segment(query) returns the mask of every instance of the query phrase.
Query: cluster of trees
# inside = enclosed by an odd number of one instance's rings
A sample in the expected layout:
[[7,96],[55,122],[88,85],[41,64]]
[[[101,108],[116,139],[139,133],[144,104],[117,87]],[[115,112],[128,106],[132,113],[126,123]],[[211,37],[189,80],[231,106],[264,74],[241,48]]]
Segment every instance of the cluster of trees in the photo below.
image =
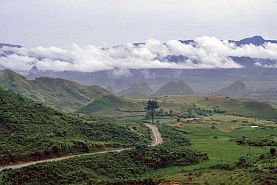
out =
[[267,138],[249,138],[242,136],[244,137],[235,140],[237,144],[241,145],[258,146],[277,146],[277,141],[276,143],[273,139]]
[[226,112],[218,108],[210,109],[205,109],[198,107],[194,104],[192,105],[185,110],[180,117],[185,118],[193,118],[197,116],[210,116],[216,114],[222,114]]
[[[163,111],[165,110],[161,108],[160,107],[158,103],[156,100],[148,100],[147,104],[145,108],[146,113],[145,116],[146,119],[151,119],[153,124],[154,120],[154,118],[157,117],[163,117],[167,116],[172,117],[174,116],[174,114],[173,110],[165,111]],[[155,110],[157,109],[160,108],[158,111]]]

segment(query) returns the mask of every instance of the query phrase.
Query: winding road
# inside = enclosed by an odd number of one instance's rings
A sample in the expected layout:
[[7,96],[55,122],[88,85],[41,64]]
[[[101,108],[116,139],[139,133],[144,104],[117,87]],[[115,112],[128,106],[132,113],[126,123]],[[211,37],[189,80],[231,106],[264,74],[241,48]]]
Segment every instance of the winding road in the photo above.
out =
[[157,126],[150,124],[146,123],[146,126],[151,130],[152,134],[151,133],[152,137],[152,142],[151,146],[156,146],[163,143],[163,138],[162,140],[161,134],[158,129]]
[[[37,161],[24,162],[16,164],[8,165],[4,166],[0,166],[0,172],[6,169],[16,169],[24,167],[31,165],[36,164],[47,162],[51,162],[63,160],[72,158],[77,157],[85,156],[90,155],[102,154],[112,152],[119,152],[132,149],[133,148],[126,148],[122,149],[119,149],[111,150],[96,152],[80,154],[54,158],[50,159],[46,159]],[[146,125],[151,131],[152,138],[152,142],[151,146],[156,146],[162,143],[163,143],[163,138],[162,140],[161,134],[156,126],[151,124],[146,123]]]

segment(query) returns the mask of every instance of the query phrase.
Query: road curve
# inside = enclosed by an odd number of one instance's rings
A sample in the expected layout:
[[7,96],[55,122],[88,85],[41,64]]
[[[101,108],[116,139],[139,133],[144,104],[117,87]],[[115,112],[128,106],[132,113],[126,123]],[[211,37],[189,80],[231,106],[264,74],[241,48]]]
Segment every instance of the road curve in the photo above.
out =
[[[47,162],[51,162],[63,160],[72,158],[77,157],[85,156],[90,155],[102,154],[112,152],[120,152],[125,150],[129,150],[132,148],[127,148],[123,149],[119,149],[111,150],[96,152],[80,154],[67,156],[54,158],[50,159],[46,159],[37,161],[23,162],[23,163],[8,165],[4,166],[0,166],[0,172],[6,169],[16,169],[24,167],[31,165],[36,164]],[[146,126],[151,130],[152,134],[152,142],[151,146],[155,146],[160,144],[163,143],[163,140],[159,131],[157,127],[154,125],[146,123]]]
[[36,164],[47,162],[51,162],[63,160],[72,158],[77,157],[91,155],[102,154],[112,152],[120,152],[124,150],[130,150],[130,148],[127,148],[123,149],[119,149],[103,151],[98,152],[86,153],[82,154],[72,155],[61,157],[54,158],[50,159],[46,159],[37,161],[24,162],[17,164],[8,165],[4,166],[0,166],[0,172],[4,170],[5,169],[16,169],[24,167],[31,165]]
[[152,134],[151,133],[152,137],[152,142],[151,146],[156,146],[163,143],[163,138],[162,140],[161,134],[158,129],[157,126],[150,124],[146,123],[146,126],[151,130]]

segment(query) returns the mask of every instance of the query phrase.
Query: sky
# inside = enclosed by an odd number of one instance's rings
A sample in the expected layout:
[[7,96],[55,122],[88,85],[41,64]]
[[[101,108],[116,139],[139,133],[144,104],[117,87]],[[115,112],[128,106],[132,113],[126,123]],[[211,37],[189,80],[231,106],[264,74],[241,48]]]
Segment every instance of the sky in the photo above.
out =
[[32,47],[41,46],[46,47],[53,46],[65,48],[70,47],[74,44],[83,46],[87,45],[108,46],[122,44],[129,42],[143,42],[149,39],[156,39],[162,41],[185,39],[193,39],[204,36],[214,36],[220,39],[234,39],[238,40],[249,36],[260,35],[268,39],[277,39],[277,0],[46,0],[0,0],[0,42],[18,44],[28,47]]

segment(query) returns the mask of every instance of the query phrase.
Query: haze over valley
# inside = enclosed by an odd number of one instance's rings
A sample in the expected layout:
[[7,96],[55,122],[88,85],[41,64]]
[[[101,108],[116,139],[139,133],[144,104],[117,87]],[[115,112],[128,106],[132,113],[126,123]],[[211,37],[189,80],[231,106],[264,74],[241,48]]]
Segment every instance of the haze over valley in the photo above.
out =
[[230,1],[212,0],[203,1],[197,0],[143,0],[137,1],[119,0],[81,0],[77,1],[59,0],[14,0],[12,1],[0,1],[0,176],[0,185],[173,185],[277,185],[277,179],[277,31],[277,3],[273,0],[234,0]]

